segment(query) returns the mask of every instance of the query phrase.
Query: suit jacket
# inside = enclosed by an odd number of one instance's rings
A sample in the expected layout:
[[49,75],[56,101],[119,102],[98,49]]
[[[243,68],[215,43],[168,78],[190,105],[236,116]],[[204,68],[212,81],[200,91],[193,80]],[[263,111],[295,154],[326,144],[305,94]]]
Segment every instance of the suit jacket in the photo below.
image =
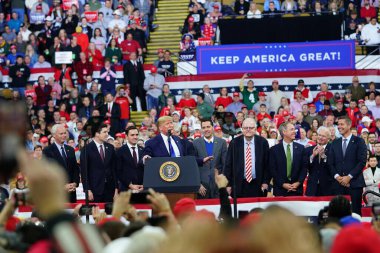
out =
[[214,107],[215,101],[211,93],[209,98],[209,96],[205,94],[204,98],[204,102],[205,102],[211,106]]
[[[374,174],[373,173],[371,168],[368,168],[363,171],[363,174],[366,186],[365,189],[365,191],[371,190],[375,192],[379,193],[379,188],[378,186],[380,182],[380,168],[378,167],[377,167]],[[368,202],[371,204],[375,202],[379,202],[380,198],[372,194],[368,194],[367,197]]]
[[82,106],[83,107],[79,108],[78,113],[78,117],[81,118],[90,118],[92,114],[93,110],[94,109],[92,105],[91,105],[88,107],[89,111],[89,117],[87,117],[86,111],[86,107]]
[[[49,159],[56,161],[65,171],[68,179],[68,183],[76,183],[77,187],[79,185],[80,177],[79,178],[80,169],[77,162],[75,154],[75,151],[71,146],[65,145],[64,146],[67,158],[67,161],[64,161],[64,160],[59,149],[58,148],[55,143],[48,146],[44,149],[43,148],[43,153],[46,158]],[[75,191],[70,193],[70,201],[75,203],[76,199],[76,193]]]
[[274,146],[270,150],[269,161],[270,171],[273,178],[273,192],[275,196],[287,196],[290,194],[281,186],[285,183],[289,183],[292,184],[296,182],[300,182],[300,185],[296,192],[291,194],[299,195],[303,195],[303,183],[306,177],[308,164],[307,160],[308,158],[304,146],[293,141],[293,146],[292,169],[290,181],[287,176],[287,161],[285,152],[282,141],[280,143]]
[[[143,151],[143,156],[148,155],[152,157],[170,157],[170,154],[161,135],[162,134],[159,134],[153,138],[149,140],[145,143],[145,147]],[[172,137],[176,144],[179,150],[181,158],[183,156],[184,156],[188,155],[188,151],[183,142],[180,138],[176,136],[172,136]]]
[[143,149],[137,146],[138,160],[138,164],[136,165],[133,160],[133,157],[129,149],[128,145],[124,144],[121,148],[116,151],[116,156],[117,160],[116,167],[116,174],[119,181],[120,190],[125,191],[129,189],[129,185],[130,183],[139,185],[143,185],[144,167],[142,160],[143,154]]
[[[231,185],[233,181],[233,173],[236,172],[236,192],[237,196],[242,195],[242,182],[244,180],[245,163],[244,140],[244,136],[239,136],[231,141],[228,148],[226,160],[224,169],[224,173]],[[265,183],[268,184],[269,182],[269,171],[268,164],[269,150],[269,146],[267,140],[260,136],[256,135],[254,136],[255,158],[255,162],[256,180],[260,186]]]
[[[216,197],[216,193],[219,191],[215,183],[214,172],[215,167],[221,173],[223,170],[225,164],[225,160],[227,152],[227,148],[226,141],[218,137],[214,136],[213,149],[212,155],[215,156],[213,160],[199,167],[201,183],[209,192],[209,197]],[[195,149],[195,156],[204,158],[208,156],[205,143],[204,138],[199,138],[193,141],[193,145]]]
[[[110,120],[111,126],[110,133],[113,137],[116,133],[120,132],[121,125],[120,121],[121,113],[120,105],[114,102],[113,103],[111,111],[111,116]],[[106,114],[108,111],[108,103],[106,103],[101,106],[100,111],[101,116],[105,117],[106,119]]]
[[137,62],[137,70],[129,60],[123,67],[124,81],[125,84],[130,84],[131,91],[137,87],[139,87],[143,90],[143,87],[145,76],[144,70],[142,64],[139,62]]
[[84,190],[91,190],[93,194],[100,195],[103,193],[106,180],[109,183],[114,185],[117,190],[116,169],[116,156],[114,148],[111,144],[105,143],[104,144],[105,159],[103,163],[100,154],[94,141],[92,141],[83,148],[80,155],[81,167],[81,173]]
[[328,157],[325,159],[320,159],[318,155],[313,158],[312,162],[310,162],[310,158],[313,152],[313,149],[317,146],[313,146],[306,148],[306,153],[308,160],[308,178],[306,192],[306,196],[316,196],[319,182],[321,193],[324,196],[328,196],[333,195],[332,189],[332,185],[334,180],[334,178],[330,171],[328,163],[329,157],[328,158],[329,150],[332,144],[327,144],[325,148],[325,155]]
[[343,156],[342,145],[342,138],[337,139],[332,142],[329,154],[329,161],[328,161],[331,173],[333,177],[337,174],[341,176],[345,176],[350,175],[353,177],[350,182],[350,188],[360,188],[365,186],[365,184],[362,171],[366,164],[367,151],[367,147],[363,139],[352,135],[351,139],[347,146],[345,156]]

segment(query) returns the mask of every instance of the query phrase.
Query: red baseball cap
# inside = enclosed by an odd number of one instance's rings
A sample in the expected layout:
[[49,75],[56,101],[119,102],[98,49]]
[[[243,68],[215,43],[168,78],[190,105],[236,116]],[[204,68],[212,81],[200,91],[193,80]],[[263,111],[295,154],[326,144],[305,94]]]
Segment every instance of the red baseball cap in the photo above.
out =
[[221,131],[223,129],[219,126],[217,126],[213,129],[216,131]]
[[310,108],[314,108],[312,107],[316,108],[315,104],[311,103],[307,106]]
[[194,19],[191,15],[188,19],[188,22],[192,23],[193,21],[194,23]]
[[111,120],[106,120],[105,119],[104,124],[109,125],[111,124],[110,121]]
[[319,93],[319,96],[326,96],[326,92],[323,91]]
[[358,103],[364,103],[364,101],[365,100],[362,99],[358,100]]
[[193,136],[194,140],[196,138],[200,138],[201,136],[201,134],[199,133],[195,133]]
[[249,114],[257,115],[256,114],[254,110],[249,110],[248,113]]
[[218,5],[214,5],[213,8],[215,9],[219,9],[219,6]]
[[165,51],[161,48],[160,47],[157,51],[157,53],[163,53]]
[[147,127],[143,126],[141,126],[140,128],[140,132],[141,131],[147,130]]
[[290,115],[289,119],[292,120],[297,118],[293,115]]
[[157,67],[156,66],[152,66],[150,69],[151,73],[157,73]]
[[178,200],[175,205],[173,209],[173,212],[176,217],[178,217],[184,214],[188,214],[192,213],[196,211],[196,204],[194,200],[190,198],[183,198],[179,200]]
[[337,102],[335,103],[343,103],[343,99],[339,99],[335,101]]
[[48,142],[48,138],[45,136],[44,136],[40,138],[39,142],[42,143],[47,143]]
[[258,96],[268,96],[264,93],[266,92],[259,92]]
[[239,92],[234,92],[233,95],[233,97],[240,97],[240,96]]
[[42,6],[43,5],[39,4],[36,6],[36,10],[42,10]]

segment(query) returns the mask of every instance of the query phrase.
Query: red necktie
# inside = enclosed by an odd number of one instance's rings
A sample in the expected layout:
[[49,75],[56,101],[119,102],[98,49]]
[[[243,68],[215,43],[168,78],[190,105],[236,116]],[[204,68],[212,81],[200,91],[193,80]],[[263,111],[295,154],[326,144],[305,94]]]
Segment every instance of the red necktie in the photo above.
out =
[[252,164],[251,149],[249,141],[247,144],[246,153],[246,157],[245,162],[246,160],[245,167],[245,172],[246,180],[249,184],[252,180]]

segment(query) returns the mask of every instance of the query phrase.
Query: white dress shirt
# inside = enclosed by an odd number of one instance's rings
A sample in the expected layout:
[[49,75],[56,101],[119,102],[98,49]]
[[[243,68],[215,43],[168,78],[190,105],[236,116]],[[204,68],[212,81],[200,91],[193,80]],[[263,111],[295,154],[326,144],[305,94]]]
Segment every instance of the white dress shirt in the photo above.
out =
[[105,146],[103,142],[103,144],[98,143],[94,140],[93,140],[97,147],[97,149],[100,155],[100,146],[103,146],[104,156],[105,159],[105,154],[106,154],[105,150]]
[[287,148],[288,144],[290,144],[290,148],[292,161],[293,161],[293,142],[289,143],[287,143],[284,141],[282,141],[285,154],[286,156],[287,152]]
[[[180,152],[178,147],[176,143],[173,138],[170,138],[172,147],[173,147],[174,152],[176,157],[180,157]],[[162,139],[163,137],[164,142],[170,156],[170,152],[168,140],[168,136],[165,135],[161,133]]]

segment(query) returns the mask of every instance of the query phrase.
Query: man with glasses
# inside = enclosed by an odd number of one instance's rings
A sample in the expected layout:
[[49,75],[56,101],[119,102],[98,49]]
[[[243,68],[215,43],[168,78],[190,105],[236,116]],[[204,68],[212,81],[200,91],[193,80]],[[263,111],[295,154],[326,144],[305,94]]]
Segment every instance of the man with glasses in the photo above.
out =
[[309,157],[308,164],[308,173],[309,173],[307,186],[306,193],[307,196],[332,196],[332,190],[333,176],[331,175],[329,167],[327,162],[328,158],[328,152],[330,148],[331,144],[329,142],[331,135],[329,128],[322,126],[319,127],[317,132],[318,134],[317,145],[309,147],[306,150],[307,157]]
[[283,140],[278,144],[271,148],[269,158],[269,165],[271,174],[273,177],[273,194],[276,196],[302,196],[303,192],[303,182],[306,177],[308,162],[304,146],[298,143],[294,142],[296,134],[295,126],[289,122],[285,122],[280,126],[279,131]]
[[269,151],[269,146],[267,140],[256,134],[257,125],[255,120],[251,118],[248,118],[243,121],[242,127],[243,135],[240,136],[232,140],[228,148],[224,172],[230,183],[230,185],[227,189],[231,195],[231,188],[235,179],[236,185],[234,190],[237,197],[263,197],[268,188],[269,178],[269,169],[268,165]]

